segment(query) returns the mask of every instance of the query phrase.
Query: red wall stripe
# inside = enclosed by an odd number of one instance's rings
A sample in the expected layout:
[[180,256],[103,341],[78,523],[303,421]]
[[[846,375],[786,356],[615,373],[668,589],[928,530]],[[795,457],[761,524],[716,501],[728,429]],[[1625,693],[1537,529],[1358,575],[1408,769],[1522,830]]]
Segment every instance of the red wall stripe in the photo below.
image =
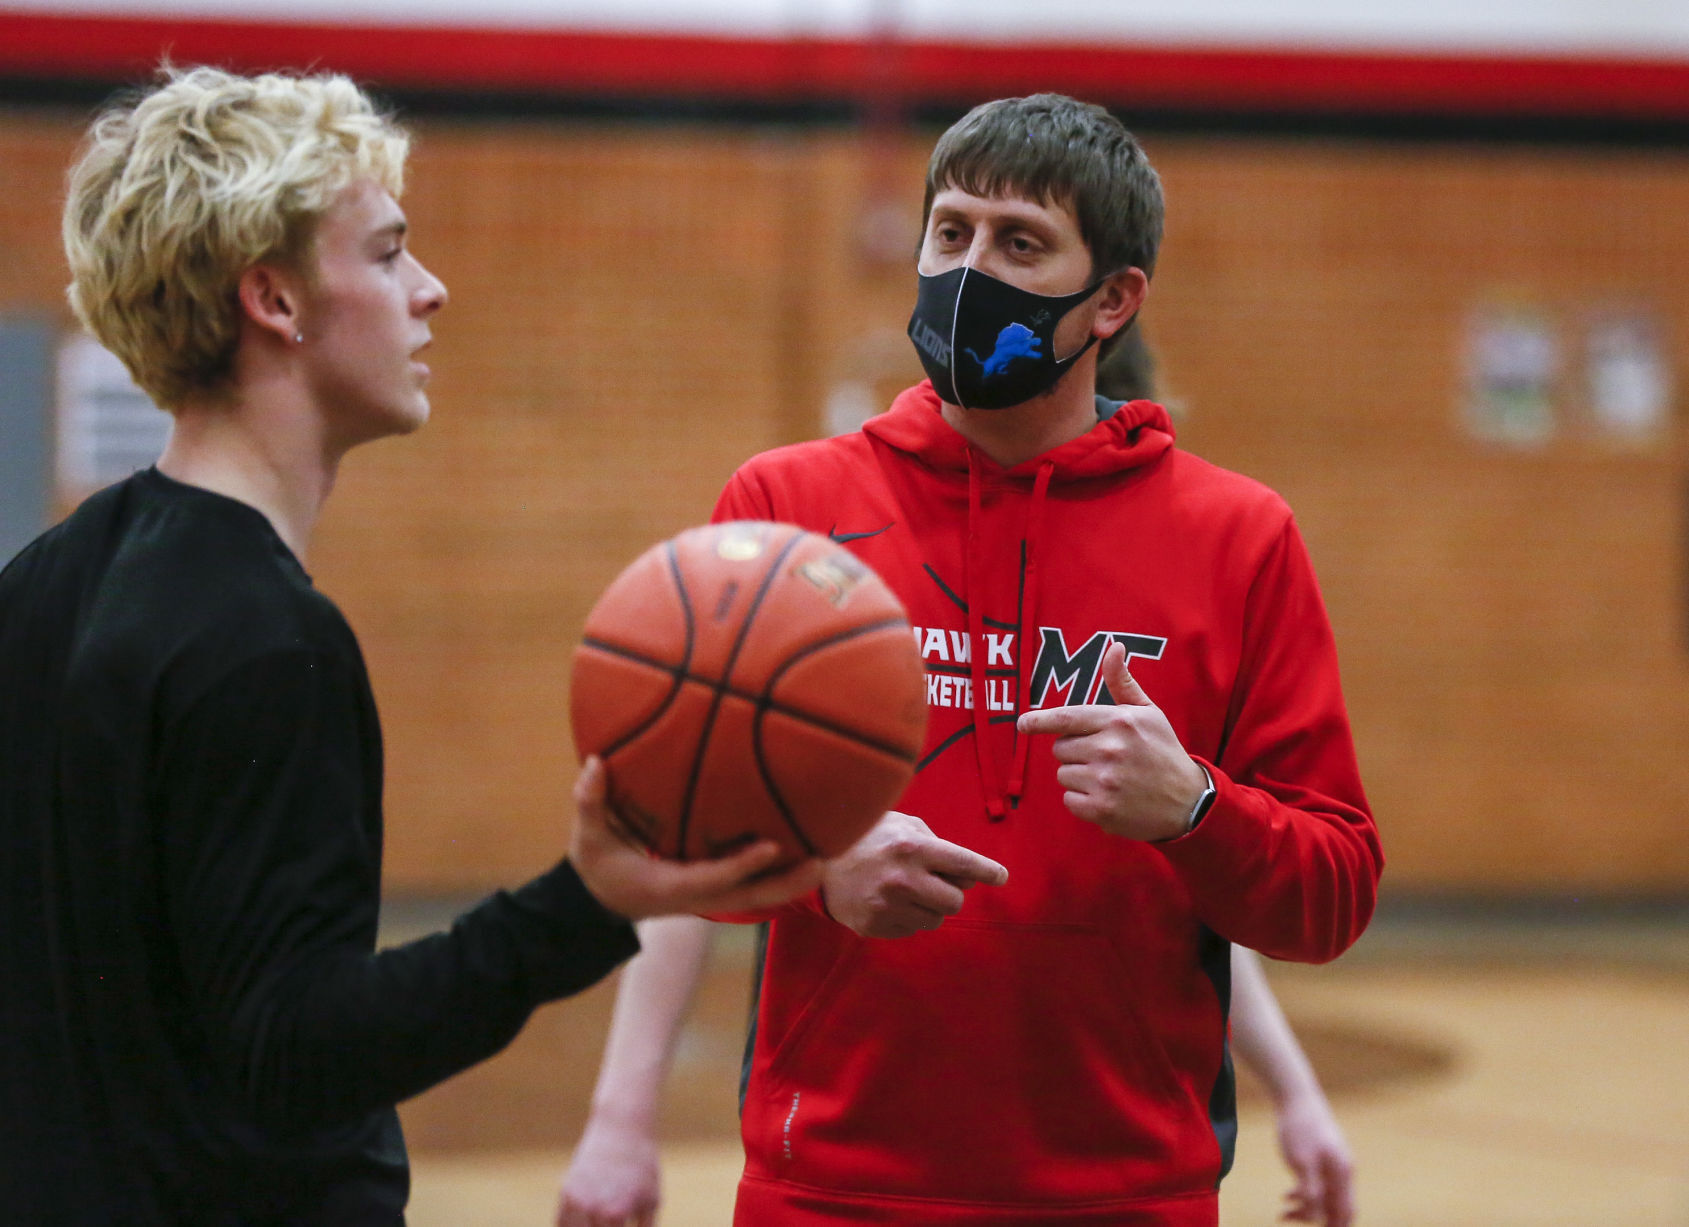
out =
[[619,97],[700,97],[777,103],[859,97],[877,84],[906,99],[959,102],[1052,88],[1118,106],[1384,114],[1572,115],[1643,119],[1689,119],[1689,61],[1362,53],[1264,49],[992,44],[768,39],[523,30],[150,19],[0,13],[0,75],[36,79],[138,80],[167,50],[180,63],[212,62],[246,70],[284,66],[333,68],[388,87],[525,91]]

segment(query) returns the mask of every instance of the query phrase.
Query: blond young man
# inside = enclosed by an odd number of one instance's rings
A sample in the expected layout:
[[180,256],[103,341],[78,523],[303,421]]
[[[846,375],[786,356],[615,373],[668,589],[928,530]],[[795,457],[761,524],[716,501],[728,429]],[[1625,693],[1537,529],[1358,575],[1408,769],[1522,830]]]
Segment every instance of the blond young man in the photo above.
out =
[[381,838],[381,735],[366,673],[353,632],[305,571],[313,529],[344,453],[357,444],[418,429],[430,412],[421,353],[447,291],[410,252],[399,203],[408,139],[345,78],[244,78],[205,68],[166,72],[160,85],[100,116],[71,175],[63,228],[76,314],[174,418],[173,438],[156,466],[94,496],[0,572],[0,923],[0,1202],[9,1221],[58,1224],[402,1223],[409,1176],[394,1104],[503,1047],[537,1004],[584,989],[637,949],[630,918],[767,904],[815,885],[814,866],[745,885],[778,855],[770,845],[695,867],[654,862],[608,834],[597,764],[584,771],[569,858],[515,891],[492,896],[443,933],[375,953]]

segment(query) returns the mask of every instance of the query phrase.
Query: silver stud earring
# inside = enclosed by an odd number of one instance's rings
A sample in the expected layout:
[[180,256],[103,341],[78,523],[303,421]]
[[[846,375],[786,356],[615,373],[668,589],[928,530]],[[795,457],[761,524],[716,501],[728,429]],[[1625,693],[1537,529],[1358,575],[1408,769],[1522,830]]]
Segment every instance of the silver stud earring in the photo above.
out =
[[294,342],[297,344],[302,344],[304,339],[302,333],[303,332],[296,331],[293,337]]

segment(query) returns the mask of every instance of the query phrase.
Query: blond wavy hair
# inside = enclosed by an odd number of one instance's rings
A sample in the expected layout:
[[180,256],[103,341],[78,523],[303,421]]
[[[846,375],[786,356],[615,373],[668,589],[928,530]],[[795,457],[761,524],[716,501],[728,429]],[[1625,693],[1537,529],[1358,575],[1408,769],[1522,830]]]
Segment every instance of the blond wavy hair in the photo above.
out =
[[401,194],[410,138],[347,77],[329,74],[240,76],[209,67],[179,68],[166,64],[155,87],[109,108],[95,120],[69,176],[62,234],[71,275],[67,297],[80,322],[123,361],[138,384],[161,406],[173,410],[190,398],[214,398],[227,391],[240,332],[239,278],[253,264],[271,259],[307,273],[315,223],[343,189],[358,178],[371,177],[395,196]]

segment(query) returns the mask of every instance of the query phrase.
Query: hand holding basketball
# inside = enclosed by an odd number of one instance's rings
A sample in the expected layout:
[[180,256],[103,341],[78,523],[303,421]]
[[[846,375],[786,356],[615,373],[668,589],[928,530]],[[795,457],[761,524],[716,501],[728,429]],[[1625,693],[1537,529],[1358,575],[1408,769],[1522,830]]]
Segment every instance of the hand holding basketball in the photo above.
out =
[[1108,646],[1102,661],[1103,680],[1118,703],[1065,706],[1024,712],[1016,724],[1021,735],[1054,734],[1052,752],[1059,765],[1055,779],[1066,789],[1063,802],[1075,816],[1094,823],[1113,834],[1145,841],[1167,840],[1185,834],[1188,816],[1207,785],[1203,770],[1185,752],[1164,713],[1154,705],[1127,669],[1125,648],[1117,641]]
[[994,860],[934,835],[921,818],[890,811],[849,850],[824,863],[822,887],[824,904],[832,917],[863,937],[898,938],[937,928],[945,918],[962,910],[965,891],[976,884],[1003,885],[1009,877],[1006,868]]
[[575,787],[576,816],[569,857],[590,892],[608,909],[632,921],[660,915],[747,912],[776,907],[816,888],[820,879],[820,863],[807,859],[773,876],[762,876],[784,857],[783,849],[772,840],[761,840],[722,858],[686,864],[656,858],[620,835],[606,801],[604,767],[596,757],[588,758]]

